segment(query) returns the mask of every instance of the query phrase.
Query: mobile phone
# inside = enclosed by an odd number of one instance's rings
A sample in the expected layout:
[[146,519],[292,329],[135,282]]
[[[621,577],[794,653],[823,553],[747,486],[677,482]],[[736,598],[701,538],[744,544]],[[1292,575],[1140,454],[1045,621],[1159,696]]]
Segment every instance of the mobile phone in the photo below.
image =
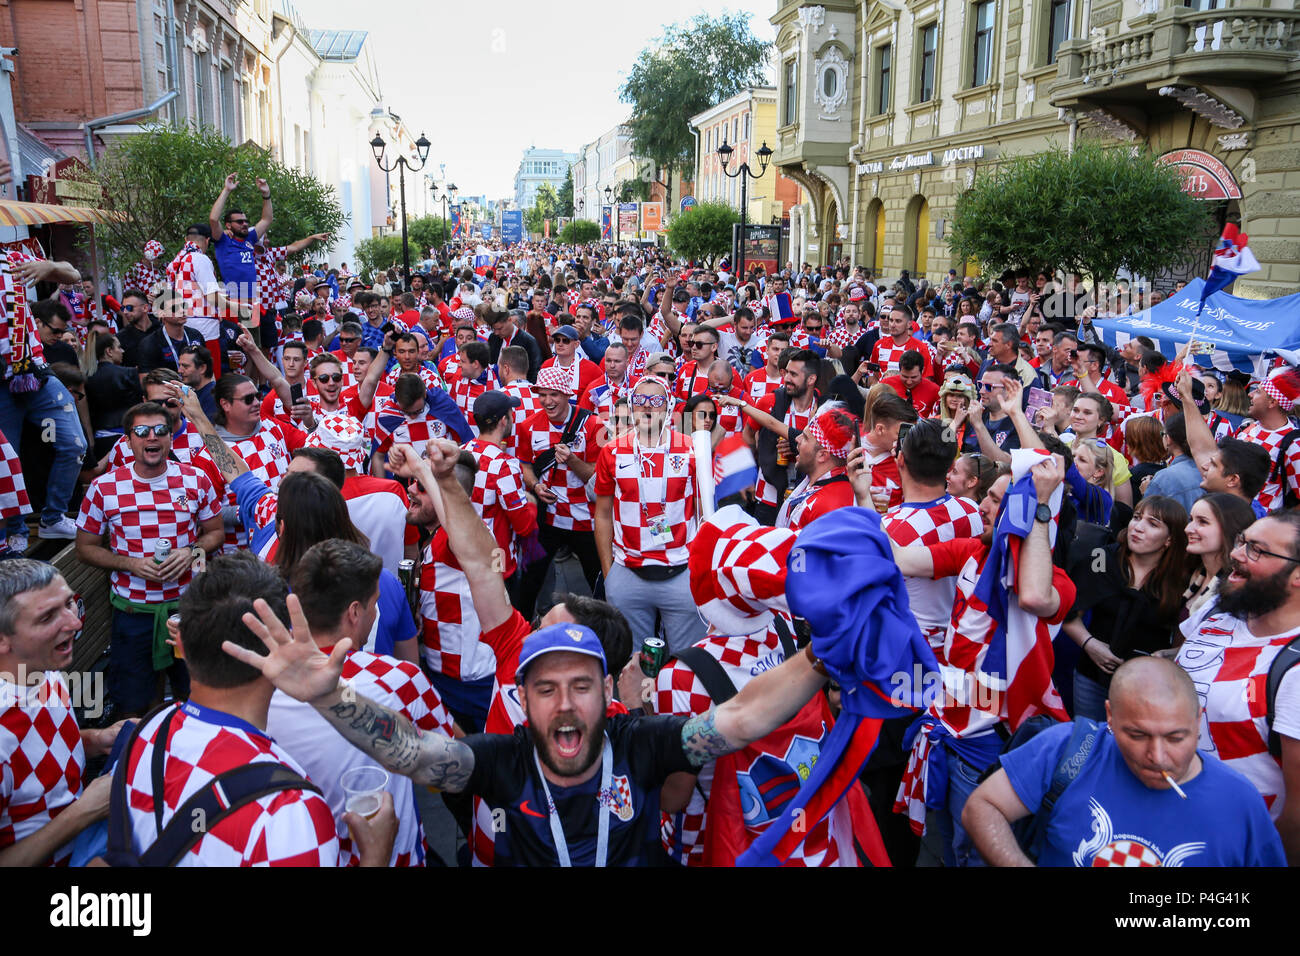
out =
[[304,385],[301,383],[291,385],[291,404],[295,405],[299,403],[303,400],[304,392]]

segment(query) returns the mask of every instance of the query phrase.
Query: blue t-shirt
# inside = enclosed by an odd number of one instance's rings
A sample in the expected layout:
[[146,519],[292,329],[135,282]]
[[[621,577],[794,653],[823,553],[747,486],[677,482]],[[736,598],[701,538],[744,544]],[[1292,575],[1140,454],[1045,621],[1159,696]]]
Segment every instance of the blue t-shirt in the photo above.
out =
[[[1129,769],[1109,728],[1103,723],[1092,753],[1078,776],[1059,798],[1049,820],[1046,839],[1037,863],[1041,866],[1287,866],[1282,844],[1261,796],[1246,778],[1203,750],[1199,754],[1203,764],[1200,774],[1180,786],[1187,795],[1186,801],[1171,789],[1148,789]],[[1018,799],[1034,813],[1051,787],[1051,780],[1069,742],[1072,725],[1064,724],[1044,731],[1000,759]]]
[[232,285],[238,286],[234,292],[227,291],[227,295],[251,301],[257,277],[256,266],[254,260],[254,246],[260,241],[255,229],[250,229],[246,240],[235,240],[223,231],[214,237],[212,249],[220,270],[222,280],[229,290]]
[[394,656],[394,647],[396,642],[413,638],[417,633],[412,614],[399,578],[385,568],[379,573],[378,624],[373,654]]

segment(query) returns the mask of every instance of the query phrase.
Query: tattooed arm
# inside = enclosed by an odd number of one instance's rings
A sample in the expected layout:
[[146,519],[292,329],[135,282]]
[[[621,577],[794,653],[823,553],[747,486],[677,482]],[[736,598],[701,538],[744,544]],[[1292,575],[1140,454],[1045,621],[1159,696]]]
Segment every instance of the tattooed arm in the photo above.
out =
[[809,655],[801,652],[778,667],[754,678],[732,699],[686,721],[681,732],[683,749],[692,765],[699,767],[723,755],[738,750],[763,737],[791,719],[828,679],[815,669]]
[[230,641],[223,642],[223,651],[260,671],[275,687],[296,699],[311,703],[348,741],[393,771],[411,777],[415,782],[454,792],[464,790],[474,766],[473,752],[464,743],[441,735],[420,733],[405,717],[354,692],[350,686],[339,683],[344,660],[352,641],[341,639],[328,656],[316,645],[296,594],[286,600],[293,631],[289,631],[263,599],[254,601],[255,613],[243,614],[243,624],[264,643],[268,653],[264,655]]
[[190,389],[186,393],[178,383],[168,383],[168,387],[172,390],[176,399],[182,401],[184,413],[201,437],[211,457],[227,483],[231,482],[240,474],[249,471],[247,464],[217,433],[214,426],[203,411],[195,389]]

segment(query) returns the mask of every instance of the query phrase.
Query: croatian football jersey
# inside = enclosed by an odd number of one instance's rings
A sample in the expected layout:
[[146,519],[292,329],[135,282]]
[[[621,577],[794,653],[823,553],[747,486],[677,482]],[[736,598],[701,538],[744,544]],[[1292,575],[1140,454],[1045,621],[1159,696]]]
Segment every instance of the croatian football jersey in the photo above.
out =
[[519,458],[518,440],[522,424],[529,418],[541,411],[541,404],[533,392],[531,384],[525,379],[521,379],[502,387],[503,392],[520,400],[520,405],[512,410],[512,428],[507,447],[512,457]]
[[742,386],[742,396],[748,404],[756,405],[767,396],[775,393],[784,384],[780,371],[775,379],[769,378],[765,366],[751,372],[745,376]]
[[1268,453],[1270,460],[1270,471],[1264,486],[1256,499],[1266,512],[1282,506],[1287,488],[1300,494],[1300,440],[1293,441],[1287,449],[1285,462],[1281,470],[1282,481],[1275,478],[1274,473],[1282,440],[1291,429],[1287,428],[1275,430],[1264,429],[1258,422],[1250,422],[1238,431],[1237,438],[1262,446]]
[[486,373],[486,381],[470,380],[458,375],[451,383],[449,393],[453,400],[477,435],[478,429],[473,416],[473,409],[475,401],[488,390],[498,388],[499,384],[494,373],[489,367]]
[[[546,508],[544,520],[554,528],[562,530],[592,531],[591,501],[585,482],[569,467],[556,461],[544,475],[535,473],[534,477],[553,491],[558,500]],[[538,456],[560,444],[570,418],[558,425],[550,421],[544,410],[524,422],[519,431],[517,446],[520,462],[534,465]],[[604,428],[598,416],[589,414],[569,445],[570,452],[583,462],[595,464],[599,455]],[[581,413],[573,408],[569,416]]]
[[670,430],[666,446],[654,449],[642,448],[632,433],[623,436],[602,450],[596,465],[595,494],[613,497],[613,555],[615,561],[629,568],[685,565],[688,560],[687,545],[696,528],[695,493],[696,487],[695,464],[690,437]]
[[[66,679],[61,672],[48,671],[35,687],[20,687],[0,676],[0,851],[27,837],[55,819],[80,796],[86,758]],[[64,866],[71,859],[72,843],[59,848],[44,862]]]
[[6,519],[29,513],[31,508],[20,461],[17,451],[0,431],[0,518]]
[[[799,431],[805,430],[816,407],[815,401],[805,410],[801,411],[795,408],[793,404],[789,405],[783,420],[787,426]],[[756,498],[761,503],[775,507],[779,506],[782,502],[778,500],[776,488],[767,481],[760,467],[755,489]],[[772,415],[775,399],[775,389],[759,401],[750,400],[750,404]],[[792,470],[797,451],[793,446],[790,450],[788,467]],[[747,419],[747,423],[757,436],[762,427]],[[788,487],[793,488],[798,480],[794,480]]]
[[[304,776],[304,770],[283,748],[262,731],[238,717],[188,702],[180,704],[165,741],[164,794],[153,794],[153,753],[161,724],[169,710],[158,713],[144,729],[127,759],[127,800],[130,816],[132,841],[137,852],[144,852],[156,839],[155,800],[162,799],[164,827],[187,799],[221,773],[257,762],[278,763]],[[340,861],[336,823],[328,802],[318,794],[302,790],[280,790],[254,800],[207,829],[178,865],[183,867],[336,866]]]
[[[340,779],[353,768],[381,766],[345,739],[309,704],[295,699],[277,690],[271,698],[266,730],[281,747],[298,759],[312,781],[320,786],[336,821],[341,861],[348,866],[360,865],[360,852],[342,818],[346,810],[346,798]],[[417,665],[391,657],[355,650],[345,658],[342,677],[356,693],[403,715],[422,732],[452,736],[452,721],[437,693]],[[415,800],[413,784],[409,777],[390,773],[387,788],[393,797],[398,830],[389,864],[396,867],[422,866],[425,859],[424,834]]]
[[424,550],[420,577],[421,641],[424,661],[431,670],[454,680],[473,681],[488,677],[495,672],[496,659],[491,648],[480,641],[481,630],[466,577],[450,551],[445,532],[440,529]]
[[[274,492],[278,491],[279,483],[288,472],[291,461],[291,446],[284,427],[277,421],[263,421],[256,432],[246,438],[234,439],[228,436],[225,440],[234,452],[244,459],[250,471]],[[228,528],[223,552],[228,552],[247,547],[246,536]],[[238,507],[234,491],[227,487],[225,505]]]
[[410,444],[423,458],[429,440],[453,437],[445,422],[431,414],[431,409],[427,400],[421,411],[413,416],[407,415],[391,396],[377,406],[375,413],[375,419],[370,438],[372,450],[385,454],[394,444]]
[[[438,372],[437,372],[422,363],[417,365],[412,374],[418,374],[428,390],[432,388],[446,389],[446,385]],[[397,380],[404,373],[399,365],[395,365],[384,377],[383,383],[391,388],[396,386]]]
[[[463,447],[475,456],[478,466],[471,498],[471,502],[492,533],[504,558],[502,574],[507,579],[514,574],[518,559],[518,542],[511,516],[529,508],[530,504],[524,494],[522,473],[518,461],[495,443],[480,439],[474,439]],[[535,529],[535,518],[530,523],[520,516],[516,519],[532,526],[524,535]]]
[[[103,474],[92,483],[83,500],[78,519],[78,530],[97,536],[108,534],[108,547],[113,553],[133,558],[153,558],[157,542],[167,540],[173,551],[186,551],[198,542],[202,522],[221,515],[221,505],[217,494],[206,475],[187,465],[169,460],[164,474],[152,479],[139,478],[132,465]],[[120,597],[136,603],[155,604],[179,600],[192,575],[187,567],[178,580],[159,583],[146,580],[128,571],[116,570],[110,572],[111,589]]]
[[[881,519],[882,528],[894,543],[902,547],[937,545],[948,541],[978,539],[983,532],[983,521],[975,502],[945,494],[932,502],[910,502],[891,507]],[[952,577],[935,578],[905,577],[911,612],[937,655],[942,653],[945,636],[956,594],[956,579]]]
[[854,345],[865,332],[864,327],[860,324],[852,328],[844,324],[838,324],[822,341],[822,345],[826,347],[835,346],[842,350]]
[[925,363],[922,376],[929,378],[934,374],[927,344],[912,336],[901,346],[895,344],[893,338],[883,338],[877,341],[872,352],[871,361],[880,365],[884,375],[895,375],[901,370],[899,364],[903,355],[909,351],[917,352],[923,356]]

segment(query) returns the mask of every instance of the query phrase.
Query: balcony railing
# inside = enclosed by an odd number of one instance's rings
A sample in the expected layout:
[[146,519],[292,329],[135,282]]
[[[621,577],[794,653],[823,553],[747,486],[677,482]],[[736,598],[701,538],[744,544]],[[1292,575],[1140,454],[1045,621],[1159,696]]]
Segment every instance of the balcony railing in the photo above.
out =
[[1211,84],[1233,84],[1269,82],[1293,70],[1300,47],[1300,11],[1247,6],[1207,11],[1171,6],[1159,11],[1149,21],[1112,37],[1070,40],[1058,50],[1058,72],[1050,93],[1054,102],[1101,96],[1108,87],[1130,95],[1137,87],[1157,88],[1161,81],[1174,77]]

